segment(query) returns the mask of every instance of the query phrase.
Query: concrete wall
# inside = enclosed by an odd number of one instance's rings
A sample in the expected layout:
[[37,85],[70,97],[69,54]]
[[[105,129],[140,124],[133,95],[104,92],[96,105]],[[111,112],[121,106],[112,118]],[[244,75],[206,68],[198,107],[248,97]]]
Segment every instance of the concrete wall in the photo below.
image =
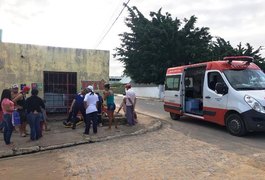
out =
[[132,87],[132,88],[136,94],[136,96],[142,97],[157,98],[163,99],[164,97],[164,86],[162,85],[157,85],[159,86],[149,87]]
[[[31,85],[31,83],[43,83],[43,71],[75,72],[77,72],[77,81],[78,85],[77,89],[81,89],[81,81],[99,81],[103,80],[108,83],[109,75],[109,51],[93,50],[66,48],[43,46],[31,45],[8,43],[0,43],[0,89],[1,93],[4,88],[9,88],[13,83]],[[43,96],[43,92],[40,90],[40,96]]]

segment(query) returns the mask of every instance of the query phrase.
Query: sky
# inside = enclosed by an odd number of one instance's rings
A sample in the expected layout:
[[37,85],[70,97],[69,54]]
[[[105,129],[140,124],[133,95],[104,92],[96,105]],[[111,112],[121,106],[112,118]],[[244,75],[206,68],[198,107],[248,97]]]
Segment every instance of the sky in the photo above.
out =
[[[2,41],[5,42],[42,45],[64,47],[90,49],[109,50],[111,55],[110,58],[110,76],[121,76],[124,70],[123,65],[112,56],[115,52],[115,48],[120,46],[121,42],[118,35],[129,31],[123,20],[128,16],[128,12],[126,8],[116,22],[104,38],[103,37],[111,26],[111,25],[118,16],[127,0],[29,0],[0,0],[0,27],[3,31],[2,36]],[[198,27],[209,27],[211,36],[219,36],[230,42],[234,47],[241,42],[243,44],[249,43],[255,48],[264,47],[261,52],[263,57],[265,57],[265,0],[159,0],[130,0],[128,6],[135,6],[144,14],[146,18],[150,18],[149,12],[157,12],[161,7],[163,15],[168,11],[174,18],[183,19],[195,15],[198,19],[196,25]]]

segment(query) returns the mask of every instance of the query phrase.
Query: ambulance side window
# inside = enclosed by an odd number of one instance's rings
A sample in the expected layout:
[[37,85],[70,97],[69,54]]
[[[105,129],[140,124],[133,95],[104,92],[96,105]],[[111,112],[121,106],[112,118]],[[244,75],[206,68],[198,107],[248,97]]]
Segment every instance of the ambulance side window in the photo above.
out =
[[224,83],[223,79],[220,74],[219,72],[209,72],[208,75],[208,86],[211,90],[215,91],[215,86],[217,82],[222,82]]
[[170,76],[166,77],[165,86],[165,90],[172,90],[179,91],[180,83],[180,77],[182,76],[178,75],[175,75],[177,76]]

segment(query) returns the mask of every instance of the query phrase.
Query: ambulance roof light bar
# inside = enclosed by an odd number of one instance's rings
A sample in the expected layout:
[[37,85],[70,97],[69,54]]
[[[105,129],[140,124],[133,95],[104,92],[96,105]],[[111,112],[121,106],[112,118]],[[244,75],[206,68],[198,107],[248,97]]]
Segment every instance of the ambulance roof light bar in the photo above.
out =
[[227,63],[231,65],[233,60],[235,60],[246,61],[246,65],[249,65],[252,61],[253,63],[253,57],[249,56],[230,56],[228,57],[224,57],[223,60],[227,60]]

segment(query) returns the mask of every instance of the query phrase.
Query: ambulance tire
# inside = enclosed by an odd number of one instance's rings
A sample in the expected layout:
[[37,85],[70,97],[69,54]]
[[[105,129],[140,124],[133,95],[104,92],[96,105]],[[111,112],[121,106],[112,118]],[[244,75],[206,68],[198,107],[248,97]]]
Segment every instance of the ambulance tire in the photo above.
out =
[[242,119],[239,114],[233,113],[235,114],[230,114],[226,119],[226,127],[230,134],[234,135],[235,136],[242,136],[246,135],[247,131],[244,123]]
[[173,113],[170,112],[170,116],[172,120],[179,120],[180,119],[180,115]]

